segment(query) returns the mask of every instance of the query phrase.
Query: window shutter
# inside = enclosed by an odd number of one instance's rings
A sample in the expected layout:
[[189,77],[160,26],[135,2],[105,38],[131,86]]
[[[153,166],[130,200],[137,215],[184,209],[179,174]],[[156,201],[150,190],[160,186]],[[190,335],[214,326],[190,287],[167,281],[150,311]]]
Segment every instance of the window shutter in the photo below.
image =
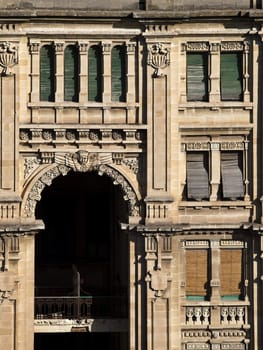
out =
[[242,55],[241,51],[236,53],[221,53],[221,100],[242,100],[243,84],[242,61]]
[[199,296],[205,297],[207,293],[208,271],[208,250],[191,249],[187,249],[186,252],[186,295],[194,297],[195,296]]
[[64,54],[64,100],[67,101],[73,101],[77,102],[78,100],[79,84],[79,59],[78,50],[76,46],[70,45],[66,47]]
[[46,45],[41,48],[40,53],[40,100],[43,101],[54,101],[54,95],[55,89],[54,82],[55,84],[54,76],[55,56],[53,47],[50,45]]
[[221,266],[220,270],[221,290],[221,296],[229,297],[234,296],[238,297],[240,294],[240,286],[242,279],[242,249],[221,249]]
[[208,160],[207,158],[208,154],[204,152],[194,152],[192,153],[187,153],[187,167],[186,171],[187,175],[187,198],[190,199],[200,200],[209,198],[209,192],[208,169]]
[[90,101],[94,101],[101,102],[102,100],[102,57],[101,48],[98,46],[93,46],[89,49],[88,54],[88,100]]
[[187,101],[208,101],[208,57],[207,53],[187,53]]
[[223,198],[228,198],[233,199],[240,198],[244,197],[243,174],[242,173],[242,158],[241,160],[242,153],[238,152],[221,152],[221,164],[222,186]]
[[112,48],[111,63],[111,81],[112,97],[112,101],[116,101],[125,102],[126,96],[126,68],[125,51],[125,47],[123,46],[116,46]]

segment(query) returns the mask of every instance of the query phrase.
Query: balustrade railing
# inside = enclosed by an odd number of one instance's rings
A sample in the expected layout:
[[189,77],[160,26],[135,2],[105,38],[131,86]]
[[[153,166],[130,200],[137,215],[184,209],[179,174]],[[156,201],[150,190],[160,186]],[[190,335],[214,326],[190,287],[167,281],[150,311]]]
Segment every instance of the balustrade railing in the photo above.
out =
[[126,318],[128,313],[127,306],[127,297],[113,296],[93,296],[69,297],[66,296],[62,297],[35,297],[35,319],[55,318],[68,319],[91,318]]
[[216,325],[233,326],[240,326],[248,324],[248,314],[247,305],[243,305],[213,306],[201,306],[185,306],[185,325],[190,326],[206,326],[212,323]]

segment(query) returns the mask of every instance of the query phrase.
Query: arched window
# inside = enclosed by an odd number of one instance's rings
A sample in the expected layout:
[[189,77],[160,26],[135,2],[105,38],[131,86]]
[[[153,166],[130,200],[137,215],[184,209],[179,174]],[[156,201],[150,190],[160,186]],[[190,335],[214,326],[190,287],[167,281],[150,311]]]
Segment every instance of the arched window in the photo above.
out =
[[126,51],[124,46],[123,45],[120,45],[113,47],[111,54],[111,83],[112,97],[112,101],[116,101],[125,102],[126,98],[126,61],[125,57]]
[[95,46],[91,46],[88,52],[88,100],[90,101],[94,101],[101,102],[102,100],[102,54],[101,47],[97,45],[93,45]]
[[66,47],[64,54],[64,100],[67,101],[72,101],[77,102],[78,100],[79,86],[79,55],[78,48],[74,45],[70,45]]
[[55,55],[54,48],[50,45],[46,45],[41,48],[40,53],[40,100],[43,101],[54,101],[55,91]]

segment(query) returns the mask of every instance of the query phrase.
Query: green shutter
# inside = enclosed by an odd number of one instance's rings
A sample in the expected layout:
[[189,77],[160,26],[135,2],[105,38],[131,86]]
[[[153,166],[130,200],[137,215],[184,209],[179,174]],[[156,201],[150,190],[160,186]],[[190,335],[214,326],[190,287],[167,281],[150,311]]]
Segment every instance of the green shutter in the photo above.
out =
[[46,45],[41,48],[40,53],[40,100],[43,101],[54,101],[54,92],[55,90],[54,85],[55,81],[54,76],[54,57],[55,59],[54,51],[53,47],[50,45]]
[[187,53],[187,101],[208,101],[208,57],[207,53]]
[[88,56],[88,100],[90,101],[94,101],[101,102],[102,100],[102,57],[101,48],[98,46],[93,46],[89,49]]
[[221,53],[221,100],[242,100],[243,83],[242,62],[242,55],[241,51],[236,53]]
[[187,198],[193,200],[200,200],[209,198],[209,188],[208,165],[208,156],[207,152],[187,152],[186,164],[187,186]]
[[64,100],[67,101],[73,101],[77,102],[78,100],[79,84],[79,59],[78,50],[76,46],[71,45],[66,47],[64,54]]
[[123,46],[116,46],[112,48],[111,65],[111,81],[112,97],[112,101],[116,101],[125,102],[126,96],[126,68],[125,51],[125,47]]

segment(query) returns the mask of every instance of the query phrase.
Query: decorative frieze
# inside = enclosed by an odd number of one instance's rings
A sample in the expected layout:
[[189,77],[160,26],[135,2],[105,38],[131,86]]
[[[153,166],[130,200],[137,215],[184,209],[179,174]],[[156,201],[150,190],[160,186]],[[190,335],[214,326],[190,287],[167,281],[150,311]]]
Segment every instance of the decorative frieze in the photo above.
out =
[[154,73],[154,77],[158,77],[162,76],[162,74],[159,70],[165,69],[170,63],[170,50],[161,43],[155,43],[157,44],[152,44],[148,50],[148,56],[147,63],[155,69]]
[[182,44],[182,50],[185,51],[208,51],[209,49],[209,43],[207,42],[189,42]]
[[244,43],[243,42],[233,41],[229,41],[227,42],[222,42],[221,45],[221,51],[243,51],[244,45]]
[[204,248],[208,248],[209,246],[209,241],[203,240],[196,240],[192,241],[188,240],[190,241],[186,240],[188,241],[183,241],[182,243],[184,247],[189,248],[200,248],[200,247]]
[[201,150],[209,150],[210,148],[210,146],[208,142],[189,142],[191,143],[186,143],[186,149],[187,151],[198,150],[198,151]]
[[198,142],[191,142],[183,143],[182,146],[182,150],[185,151],[197,151],[216,150],[244,150],[247,143],[246,141],[223,141],[215,142],[211,141],[205,142],[200,142],[196,141]]
[[204,350],[208,349],[209,350],[210,348],[210,344],[204,343],[188,343],[187,345],[186,343],[186,348],[184,349],[189,350]]
[[244,247],[245,243],[243,241],[233,240],[221,240],[220,243],[221,246],[226,247]]
[[245,146],[244,142],[239,142],[239,141],[237,142],[222,142],[220,145],[221,150],[244,150],[244,144]]

